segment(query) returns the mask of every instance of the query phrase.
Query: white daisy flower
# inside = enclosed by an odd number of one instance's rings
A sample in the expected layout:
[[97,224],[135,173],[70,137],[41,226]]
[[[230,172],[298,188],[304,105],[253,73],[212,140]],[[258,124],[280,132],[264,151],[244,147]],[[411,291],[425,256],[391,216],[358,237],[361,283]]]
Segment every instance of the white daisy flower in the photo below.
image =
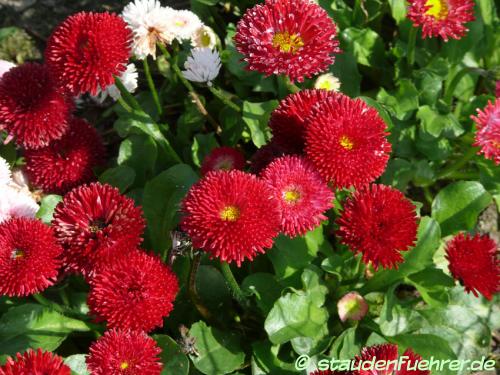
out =
[[194,82],[202,82],[206,83],[210,86],[212,80],[216,78],[219,73],[221,66],[221,62],[219,54],[217,50],[213,50],[209,48],[193,48],[191,54],[187,59],[184,66],[186,70],[182,72],[183,76],[187,79]]
[[8,61],[2,60],[0,60],[0,78],[8,71],[12,68],[16,66],[16,65]]
[[187,40],[191,39],[197,30],[203,26],[203,24],[197,15],[192,12],[188,10],[177,10],[171,9],[168,13],[168,18],[167,22],[169,26],[169,30],[174,37],[179,40]]
[[317,78],[315,83],[314,86],[317,89],[322,89],[337,92],[339,91],[341,84],[341,83],[337,77],[330,73],[326,73],[321,75]]
[[7,184],[11,182],[11,172],[10,167],[8,163],[4,158],[0,157],[0,186],[3,185]]
[[[124,71],[120,77],[121,81],[127,90],[132,93],[137,89],[138,85],[138,73],[135,64],[128,64],[125,73]],[[121,95],[119,90],[114,83],[106,88],[104,91],[100,91],[97,96],[93,97],[99,102],[102,103],[110,95],[115,101],[119,99]]]
[[5,221],[13,217],[23,217],[34,218],[39,208],[37,203],[29,193],[22,190],[20,190],[8,185],[0,186],[0,195],[3,199],[0,199],[0,223]]
[[174,38],[169,22],[173,9],[166,7],[162,7],[158,0],[135,0],[135,2],[127,4],[122,13],[122,17],[128,24],[133,33],[133,43],[132,47],[134,55],[139,59],[143,59],[150,55],[156,59],[156,45],[158,42],[166,44],[171,42]]
[[213,29],[205,25],[196,30],[191,41],[193,46],[197,48],[209,48],[213,49],[217,43],[217,36],[213,30]]

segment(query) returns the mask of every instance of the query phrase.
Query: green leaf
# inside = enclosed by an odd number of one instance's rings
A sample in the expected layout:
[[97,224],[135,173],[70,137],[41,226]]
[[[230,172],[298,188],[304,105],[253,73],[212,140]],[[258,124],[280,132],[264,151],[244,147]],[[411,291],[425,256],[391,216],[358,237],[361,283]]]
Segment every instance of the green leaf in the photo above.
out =
[[454,279],[445,274],[442,270],[434,268],[427,268],[419,272],[411,275],[407,279],[411,284],[415,286],[425,302],[432,306],[445,306],[448,304],[449,300],[447,289],[455,285]]
[[47,195],[42,198],[39,210],[36,214],[36,217],[44,222],[44,223],[49,224],[51,223],[53,217],[54,211],[58,203],[62,201],[62,197],[58,195]]
[[244,101],[243,106],[243,119],[249,128],[251,133],[252,140],[256,147],[260,147],[267,143],[270,137],[269,134],[269,129],[267,125],[272,111],[278,106],[278,101],[274,100],[271,100],[266,102],[255,103]]
[[134,169],[125,165],[121,165],[116,167],[108,169],[99,177],[99,181],[104,184],[108,184],[112,186],[116,187],[123,193],[133,184],[136,176]]
[[162,351],[160,355],[161,362],[163,363],[163,367],[161,375],[169,375],[171,374],[188,375],[189,371],[189,360],[187,356],[183,353],[177,342],[170,337],[166,335],[154,335],[153,338],[161,349]]
[[427,138],[437,138],[443,135],[448,138],[455,138],[464,133],[464,129],[453,114],[441,114],[435,111],[429,106],[425,105],[425,106],[420,107],[417,113],[417,117],[421,122],[421,128],[426,136],[428,134]]
[[214,149],[218,147],[218,144],[215,138],[214,133],[207,134],[196,134],[191,148],[193,161],[196,166],[200,167],[204,158]]
[[342,54],[337,55],[335,59],[335,63],[330,67],[330,72],[334,74],[341,82],[341,86],[340,91],[352,97],[356,97],[360,95],[360,85],[362,77],[359,72],[356,59],[352,53],[345,50]]
[[152,137],[142,134],[133,134],[121,142],[117,162],[119,166],[124,165],[133,169],[135,173],[135,181],[136,185],[141,186],[145,183],[146,177],[153,172],[158,153],[157,146]]
[[432,217],[440,223],[443,237],[457,232],[461,230],[472,230],[476,224],[478,216],[492,201],[492,197],[479,182],[473,181],[460,181],[448,185],[437,194],[432,204]]
[[223,276],[219,270],[212,266],[208,265],[201,265],[197,273],[196,278],[197,291],[202,300],[209,309],[213,311],[217,311],[221,309],[227,309],[231,302],[231,293]]
[[407,5],[405,0],[389,0],[389,4],[391,8],[391,14],[398,24],[402,21],[406,19]]
[[334,341],[329,353],[330,357],[340,360],[351,360],[354,356],[360,354],[362,347],[362,343],[359,335],[355,327],[351,327],[342,332]]
[[195,367],[204,374],[209,375],[220,375],[230,373],[242,367],[245,359],[245,355],[240,346],[237,336],[225,331],[223,332],[211,327],[207,326],[204,322],[200,321],[192,325],[189,334],[196,339],[195,345],[199,355],[190,357]]
[[285,362],[279,358],[279,353],[280,345],[274,345],[273,347],[267,339],[266,341],[259,341],[252,344],[253,351],[252,364],[252,375],[259,375],[271,374],[276,375],[292,375],[297,373],[296,368],[294,363]]
[[418,96],[419,94],[413,83],[407,79],[401,79],[398,83],[398,88],[396,92],[389,94],[385,89],[381,88],[377,96],[377,100],[381,103],[386,105],[392,108],[397,118],[401,120],[405,120],[409,118],[413,111],[417,109],[419,105]]
[[86,355],[82,354],[75,354],[77,355],[72,355],[64,359],[64,363],[71,369],[71,374],[74,375],[89,375],[89,372],[87,368],[86,361]]
[[368,28],[362,29],[351,27],[342,31],[341,38],[344,40],[345,50],[351,52],[356,58],[358,63],[362,65],[378,67],[383,67],[385,63],[385,55],[383,42],[380,36],[374,31]]
[[247,276],[244,280],[241,287],[246,292],[254,295],[258,306],[265,315],[267,315],[273,306],[276,300],[280,297],[282,288],[279,284],[274,275],[267,273],[254,273]]

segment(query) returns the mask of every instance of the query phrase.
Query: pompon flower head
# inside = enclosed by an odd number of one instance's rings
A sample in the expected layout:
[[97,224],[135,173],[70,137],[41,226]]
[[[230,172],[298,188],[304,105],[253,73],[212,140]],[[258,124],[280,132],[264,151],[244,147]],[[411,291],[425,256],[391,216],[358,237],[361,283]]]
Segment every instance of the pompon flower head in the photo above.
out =
[[500,80],[497,80],[496,83],[495,90],[495,94],[496,98],[499,98],[500,96]]
[[188,10],[176,10],[169,7],[169,12],[164,16],[166,17],[165,21],[168,25],[168,27],[174,38],[180,41],[185,40],[191,40],[196,32],[203,24],[197,15],[192,12]]
[[485,158],[493,160],[495,164],[500,165],[500,101],[497,97],[494,102],[489,101],[487,105],[484,109],[477,109],[477,116],[472,116],[472,118],[476,124],[476,128],[475,141],[473,145],[481,148],[479,153],[484,155]]
[[[126,70],[119,77],[122,83],[128,92],[133,93],[137,89],[138,85],[138,74],[136,66],[133,64],[128,64]],[[101,103],[103,103],[109,95],[115,102],[121,97],[121,93],[114,83],[103,90],[99,89],[99,92],[96,98]]]
[[131,50],[132,34],[124,20],[115,14],[105,13],[81,12],[70,16],[57,27],[49,38],[45,52],[45,57],[48,65],[63,87],[74,95],[88,93],[95,96],[99,89],[103,90],[114,82],[114,76],[118,76],[125,71]]
[[11,180],[11,174],[12,176],[9,163],[4,159],[5,158],[0,157],[0,186],[2,186],[10,182]]
[[217,50],[213,50],[209,48],[195,48],[191,50],[191,54],[187,59],[184,65],[185,70],[181,72],[185,78],[193,82],[206,83],[211,87],[211,82],[218,76],[221,66],[221,62],[219,54]]
[[226,262],[236,262],[238,266],[246,259],[251,260],[260,253],[264,253],[266,248],[272,247],[274,238],[279,232],[281,218],[278,203],[273,197],[273,192],[264,181],[259,180],[256,176],[241,171],[234,170],[226,172],[222,171],[212,172],[208,174],[197,183],[193,185],[182,203],[182,210],[183,216],[180,227],[191,237],[194,248],[201,249],[207,252],[212,256]]
[[413,23],[414,27],[422,27],[422,33],[424,38],[431,37],[441,37],[444,41],[448,41],[448,38],[459,39],[466,34],[468,30],[465,24],[475,19],[473,13],[474,1],[470,0],[407,0],[410,4],[408,11],[407,16]]
[[201,174],[204,175],[212,171],[223,170],[233,170],[231,169],[243,170],[246,163],[244,155],[236,149],[231,147],[224,146],[216,148],[209,153],[205,158],[201,166]]
[[94,375],[159,375],[163,367],[159,357],[161,350],[153,339],[140,331],[118,330],[108,330],[95,342],[91,346],[89,355],[86,360],[89,371]]
[[55,283],[61,263],[59,259],[63,249],[57,244],[52,228],[35,219],[21,218],[14,218],[0,224],[0,280],[0,295],[17,296],[26,296],[42,291]]
[[274,160],[279,157],[290,154],[295,154],[282,146],[277,144],[274,140],[270,140],[272,141],[261,147],[255,152],[250,161],[250,170],[253,174],[260,175],[263,170]]
[[214,49],[217,44],[218,38],[213,29],[206,25],[202,25],[201,27],[196,30],[192,37],[191,41],[192,45],[196,48],[207,48]]
[[34,218],[39,209],[38,205],[29,192],[15,187],[10,184],[0,186],[0,223],[15,217]]
[[133,34],[133,54],[139,59],[144,59],[149,55],[156,59],[156,43],[166,44],[171,43],[174,37],[168,21],[172,10],[172,8],[162,7],[158,0],[136,0],[127,5],[122,12],[122,16],[129,26]]
[[273,142],[295,153],[303,153],[304,150],[306,119],[311,113],[314,106],[322,102],[332,94],[324,90],[311,89],[313,90],[306,89],[294,94],[289,95],[281,101],[278,107],[271,114],[269,123],[273,136]]
[[480,293],[490,300],[491,300],[496,293],[500,292],[500,261],[498,258],[498,246],[496,242],[488,236],[476,234],[475,236],[467,234],[460,233],[447,243],[446,250],[446,257],[449,262],[449,269],[454,278],[458,280],[465,288],[466,292],[472,292],[477,298]]
[[337,92],[340,90],[341,84],[340,80],[331,73],[327,73],[319,76],[316,80],[314,86],[317,89],[322,89],[324,90]]
[[61,375],[71,375],[71,369],[66,365],[64,363],[62,358],[50,352],[46,352],[41,349],[33,350],[35,349],[29,349],[23,354],[17,353],[15,358],[9,357],[4,366],[0,367],[0,375],[36,375],[40,374]]
[[163,318],[167,317],[173,309],[173,303],[179,288],[176,275],[157,256],[149,255],[141,251],[137,250],[128,255],[119,257],[115,260],[109,262],[107,266],[97,273],[90,283],[91,287],[88,297],[88,304],[91,312],[98,321],[106,321],[108,328],[116,328],[149,331],[163,326]]
[[339,43],[335,38],[337,32],[335,24],[325,11],[319,5],[307,0],[266,0],[265,4],[259,4],[248,10],[238,23],[235,41],[237,50],[244,55],[244,59],[247,63],[247,69],[258,71],[267,75],[275,74],[288,76],[290,80],[302,82],[305,77],[310,77],[327,69],[334,61],[334,54],[339,52]]
[[103,163],[105,150],[101,138],[93,127],[84,120],[73,117],[68,132],[59,140],[53,142],[47,147],[35,150],[29,150],[25,152],[25,158],[26,164],[25,169],[31,183],[45,192],[63,194],[82,184],[90,182],[95,179],[93,168]]
[[338,314],[342,322],[349,320],[359,321],[364,318],[368,311],[369,307],[366,301],[359,293],[355,292],[349,292],[340,299],[337,304]]
[[313,108],[312,115],[305,120],[308,124],[305,134],[305,154],[313,163],[322,176],[337,188],[360,187],[374,181],[384,172],[391,152],[391,145],[387,139],[386,125],[376,110],[368,106],[360,99],[353,99],[338,93],[329,92],[330,96],[321,103]]
[[371,262],[376,270],[380,264],[384,268],[391,268],[396,267],[404,260],[400,252],[409,250],[414,244],[417,234],[417,219],[414,206],[400,191],[387,186],[374,184],[357,191],[344,203],[343,211],[337,222],[339,229],[337,233],[342,243],[348,246],[355,253],[361,253],[363,261],[367,264]]
[[44,147],[51,141],[61,138],[68,128],[68,120],[74,105],[57,90],[56,83],[46,66],[35,63],[26,63],[11,69],[5,73],[0,81],[0,124],[11,136],[15,137],[18,144],[28,149]]
[[71,271],[81,272],[85,277],[90,277],[101,267],[117,256],[134,251],[136,247],[142,240],[141,236],[145,226],[141,208],[136,207],[133,200],[120,194],[119,190],[107,184],[91,183],[74,189],[64,196],[64,200],[56,206],[52,223],[58,240],[65,249],[63,256],[65,266]]
[[0,60],[0,80],[2,76],[11,69],[17,65],[5,60]]
[[281,232],[292,238],[304,234],[320,225],[321,221],[327,219],[325,212],[333,206],[333,201],[334,197],[332,192],[310,162],[303,158],[298,156],[284,156],[273,161],[262,173],[262,177],[269,185],[273,189],[275,199],[279,202],[282,216],[281,225]]
[[350,375],[350,373],[343,371],[324,370],[317,370],[315,371],[310,373],[309,375]]
[[[398,360],[399,356],[398,351],[398,346],[394,344],[382,344],[363,348],[360,355],[356,356],[354,360],[355,362],[353,366],[354,370],[352,375],[385,375],[389,374],[396,375],[429,375],[431,371],[425,370],[419,370],[417,367],[417,363],[423,360],[421,356],[417,354],[409,347],[403,354],[404,357],[408,357],[402,363],[400,368],[398,368]],[[363,369],[362,362],[369,362],[375,358],[375,361],[385,361],[387,368],[379,369],[371,367],[368,369]]]

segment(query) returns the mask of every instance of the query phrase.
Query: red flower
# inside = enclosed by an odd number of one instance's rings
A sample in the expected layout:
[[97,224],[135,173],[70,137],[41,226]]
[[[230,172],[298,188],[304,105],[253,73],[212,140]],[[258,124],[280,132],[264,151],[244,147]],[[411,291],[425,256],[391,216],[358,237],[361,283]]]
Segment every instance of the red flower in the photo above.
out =
[[[382,344],[363,348],[361,355],[357,356],[356,355],[353,375],[427,375],[431,372],[427,370],[417,370],[418,362],[422,361],[422,357],[417,354],[410,349],[408,349],[403,353],[403,357],[409,357],[407,358],[400,358],[401,364],[400,369],[397,361],[399,357],[398,352],[398,346],[394,344]],[[377,369],[377,366],[369,366],[373,358],[375,358],[375,364],[380,361],[385,361],[386,364],[385,369]],[[365,365],[363,368],[363,361]]]
[[424,38],[440,36],[444,41],[448,41],[448,38],[460,39],[468,30],[464,24],[475,19],[473,14],[474,2],[471,0],[407,0],[410,4],[407,16],[413,23],[415,27],[422,26],[422,33]]
[[291,152],[283,147],[277,144],[272,140],[268,144],[264,145],[255,152],[251,159],[250,171],[254,174],[258,175],[274,160],[279,157],[286,155],[291,154]]
[[381,264],[383,268],[391,268],[396,267],[404,260],[400,252],[409,250],[415,243],[417,232],[417,220],[414,206],[400,191],[384,185],[372,185],[354,193],[345,203],[341,217],[337,221],[339,228],[337,233],[340,237],[343,244],[348,245],[354,253],[362,253],[363,261],[367,263],[372,262],[375,269]]
[[497,165],[500,164],[500,100],[496,99],[493,104],[490,100],[487,105],[483,110],[479,109],[477,111],[478,115],[471,118],[475,121],[477,129],[473,146],[482,147],[478,154],[484,154],[485,158],[493,160]]
[[223,147],[218,147],[211,151],[209,155],[207,155],[203,161],[201,168],[201,174],[204,175],[211,171],[224,170],[233,170],[231,169],[244,170],[246,162],[244,157],[242,153],[234,148],[225,146]]
[[318,5],[312,2],[303,0],[266,0],[265,4],[259,4],[248,10],[239,22],[234,40],[238,51],[244,55],[244,59],[248,64],[247,69],[262,72],[268,76],[272,74],[285,74],[292,80],[302,82],[304,78],[326,70],[334,60],[333,53],[339,53],[339,42],[334,39],[336,35],[336,26],[325,11]]
[[264,249],[272,247],[274,238],[278,233],[280,225],[280,213],[278,203],[273,197],[273,193],[266,183],[254,176],[240,171],[233,170],[228,172],[211,172],[190,189],[182,204],[182,210],[184,214],[181,225],[191,238],[195,248],[202,249],[223,261],[230,262],[235,261],[239,266],[246,258],[251,260],[259,253],[264,253]]
[[89,277],[100,267],[107,264],[110,259],[120,254],[127,253],[135,249],[142,240],[141,236],[145,226],[141,208],[135,206],[133,200],[120,194],[119,190],[106,184],[92,183],[93,184],[78,187],[69,192],[57,206],[55,210],[53,224],[57,239],[65,247],[64,262],[70,271],[82,272],[84,276]]
[[483,294],[488,300],[492,299],[493,295],[500,291],[500,261],[498,258],[498,246],[495,241],[486,235],[482,236],[478,234],[474,236],[467,234],[460,233],[447,243],[446,252],[446,257],[449,262],[449,269],[454,278],[458,280],[465,288],[466,292],[472,292],[477,298],[479,293]]
[[341,94],[332,93],[325,101],[314,107],[312,115],[307,119],[308,125],[305,136],[306,142],[305,154],[313,163],[322,176],[333,183],[336,188],[359,187],[372,182],[384,172],[389,156],[391,146],[387,139],[386,125],[376,110],[368,106],[360,99],[353,99]]
[[18,144],[26,148],[37,148],[45,146],[51,141],[60,138],[67,130],[69,117],[73,107],[72,103],[57,90],[55,81],[45,66],[34,63],[26,63],[11,69],[3,75],[0,81],[0,124],[10,135],[15,137]]
[[75,118],[71,120],[70,128],[66,134],[59,140],[52,142],[49,146],[35,150],[30,150],[25,153],[26,171],[30,181],[36,186],[47,192],[63,194],[75,187],[91,181],[96,177],[92,169],[103,162],[105,149],[101,139],[96,130],[85,121],[81,119]]
[[350,373],[343,371],[342,371],[322,370],[317,370],[309,374],[312,375],[347,375]]
[[279,202],[282,216],[281,225],[281,231],[289,237],[293,237],[304,234],[320,225],[321,221],[328,218],[323,214],[334,205],[332,203],[334,197],[332,192],[310,162],[303,158],[298,156],[284,156],[274,161],[266,168],[262,174],[263,178],[273,190],[275,199]]
[[100,270],[91,281],[91,289],[88,296],[88,303],[91,313],[96,316],[98,321],[106,321],[109,328],[114,328],[150,331],[157,327],[163,327],[163,318],[168,316],[173,308],[173,302],[178,291],[178,283],[176,275],[156,256],[149,255],[141,251],[137,250],[125,256],[119,257]]
[[143,332],[137,331],[115,330],[105,331],[104,335],[91,345],[90,349],[90,353],[86,361],[89,371],[94,375],[159,375],[162,369],[162,365],[160,361],[159,355],[162,351],[154,340]]
[[273,134],[273,141],[287,149],[292,150],[296,153],[303,153],[305,140],[304,139],[306,124],[306,119],[311,113],[313,107],[317,104],[325,100],[330,96],[336,96],[331,92],[326,90],[312,89],[307,89],[288,96],[280,102],[279,106],[272,113],[270,118],[269,125]]
[[50,352],[45,352],[40,349],[37,350],[29,349],[23,354],[17,353],[16,358],[8,358],[6,364],[2,367],[0,367],[0,375],[37,375],[41,374],[60,375],[71,375],[71,369],[63,363],[63,359],[60,357]]
[[114,76],[118,76],[125,71],[131,49],[131,41],[132,35],[125,22],[122,18],[114,14],[106,13],[80,12],[69,17],[58,26],[48,40],[45,56],[48,65],[60,81],[61,85],[74,95],[90,92],[93,96],[97,94],[99,88],[103,89],[114,83]]
[[57,243],[52,228],[35,219],[23,218],[14,218],[0,224],[0,295],[17,296],[25,296],[37,293],[54,284],[58,274],[58,270],[61,264],[58,258],[63,250]]

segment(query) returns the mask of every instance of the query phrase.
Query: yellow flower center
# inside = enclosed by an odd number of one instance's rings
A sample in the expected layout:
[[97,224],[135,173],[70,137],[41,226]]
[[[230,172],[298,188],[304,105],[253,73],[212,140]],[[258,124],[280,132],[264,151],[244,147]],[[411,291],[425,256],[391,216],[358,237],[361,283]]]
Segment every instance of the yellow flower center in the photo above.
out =
[[14,249],[11,254],[11,258],[15,260],[22,258],[25,256],[25,252],[21,250],[17,249]]
[[291,34],[285,31],[286,32],[280,32],[276,33],[273,37],[272,43],[274,47],[278,49],[282,52],[291,53],[293,54],[300,50],[304,45],[304,41],[299,35],[295,34]]
[[211,38],[208,32],[207,31],[203,31],[200,40],[201,38],[201,42],[202,46],[207,47],[209,47],[211,43]]
[[289,190],[285,190],[283,193],[283,198],[286,202],[290,204],[295,203],[301,198],[301,196],[300,192],[295,189],[291,189]]
[[125,361],[120,364],[120,368],[121,370],[125,370],[129,367],[129,363]]
[[184,20],[181,19],[179,20],[174,21],[174,23],[177,27],[181,27],[185,26],[187,22]]
[[342,147],[347,150],[352,150],[354,146],[354,144],[352,140],[348,137],[344,135],[344,136],[341,137],[339,142]]
[[433,17],[438,20],[442,20],[446,18],[448,15],[448,7],[447,0],[427,0],[426,4],[425,5],[429,7],[430,7],[426,12],[426,14]]
[[225,207],[224,207],[222,211],[220,213],[220,218],[224,221],[234,222],[235,221],[239,218],[240,214],[240,210],[235,206],[230,205]]

